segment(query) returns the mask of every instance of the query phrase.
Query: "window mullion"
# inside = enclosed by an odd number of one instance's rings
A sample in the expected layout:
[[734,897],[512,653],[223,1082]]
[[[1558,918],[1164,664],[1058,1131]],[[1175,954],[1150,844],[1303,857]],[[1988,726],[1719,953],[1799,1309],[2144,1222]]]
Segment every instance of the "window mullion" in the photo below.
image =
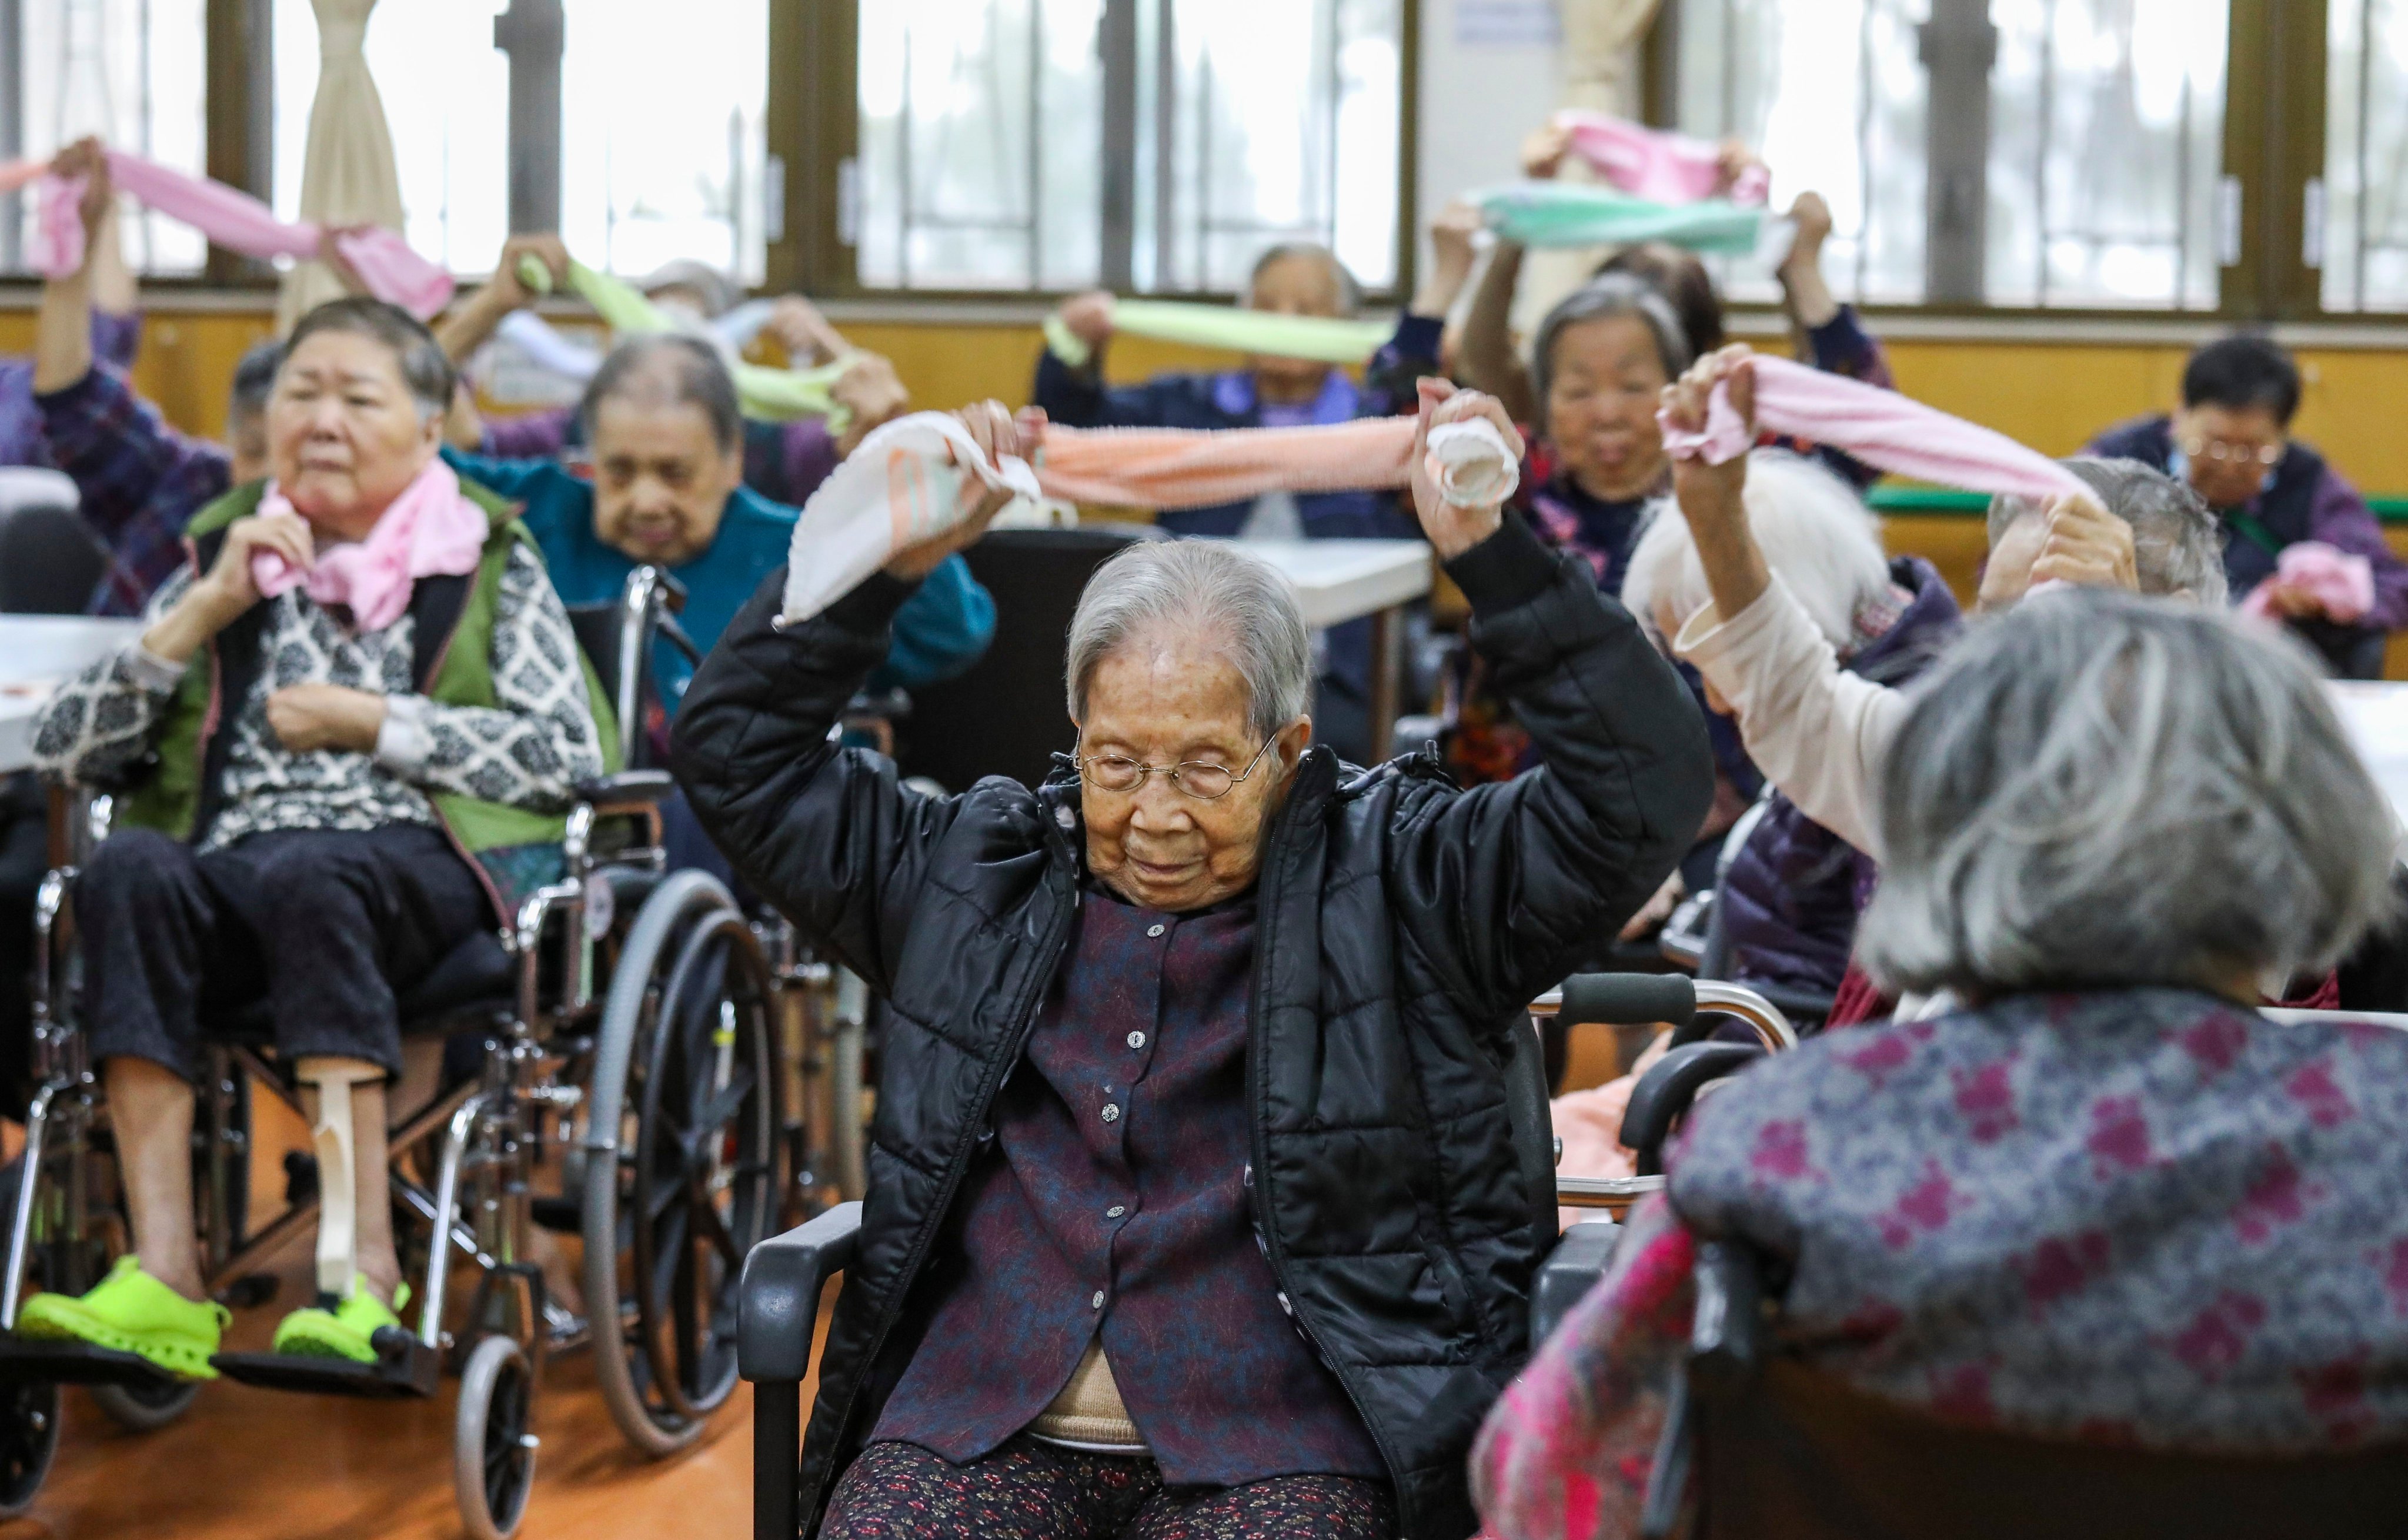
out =
[[1998,31],[1988,19],[1988,0],[1932,0],[1930,18],[1919,29],[1919,49],[1928,79],[1927,232],[1927,303],[1946,305],[1980,305],[1985,299],[1990,78],[1998,50]]
[[[1096,38],[1103,74],[1101,156],[1099,284],[1106,289],[1125,293],[1133,288],[1136,203],[1139,24],[1138,0],[1104,0]],[[1031,287],[1038,287],[1037,275],[1032,275]],[[1031,208],[1032,220],[1040,216]]]
[[553,232],[561,227],[562,180],[562,65],[565,50],[565,17],[562,0],[510,0],[509,8],[494,21],[494,46],[509,57],[509,203],[510,230],[522,234]]

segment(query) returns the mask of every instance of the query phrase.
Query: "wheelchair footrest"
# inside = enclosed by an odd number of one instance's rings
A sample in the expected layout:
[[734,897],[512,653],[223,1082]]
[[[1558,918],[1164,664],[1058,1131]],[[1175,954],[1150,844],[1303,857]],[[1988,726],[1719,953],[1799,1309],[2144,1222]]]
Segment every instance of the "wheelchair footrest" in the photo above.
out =
[[138,1355],[82,1343],[28,1340],[0,1335],[0,1382],[65,1384],[166,1388],[188,1383],[182,1377],[160,1368]]
[[440,1376],[440,1354],[403,1329],[381,1328],[373,1339],[380,1355],[373,1364],[348,1360],[278,1353],[220,1353],[210,1363],[228,1379],[272,1390],[377,1399],[424,1398],[435,1394]]

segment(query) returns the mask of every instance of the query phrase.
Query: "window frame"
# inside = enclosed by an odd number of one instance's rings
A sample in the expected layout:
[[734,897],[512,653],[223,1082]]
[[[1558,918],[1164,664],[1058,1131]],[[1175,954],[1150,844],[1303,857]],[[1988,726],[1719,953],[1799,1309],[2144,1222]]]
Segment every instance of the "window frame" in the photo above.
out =
[[[770,240],[767,273],[770,291],[798,290],[829,300],[943,305],[1051,304],[1068,292],[1050,289],[881,288],[861,282],[853,246],[843,242],[846,164],[858,157],[858,7],[856,0],[770,0],[770,84],[766,122],[769,155],[785,167],[784,238]],[[1398,0],[1401,30],[1396,277],[1390,286],[1367,290],[1364,300],[1372,307],[1401,304],[1414,290],[1420,221],[1416,199],[1422,0]],[[1102,0],[1101,40],[1117,38],[1134,50],[1138,0]],[[1129,188],[1105,168],[1105,226],[1127,228],[1133,213],[1115,201],[1130,198]],[[1233,290],[1155,291],[1147,297],[1211,301],[1232,300]],[[1123,93],[1106,79],[1106,115],[1125,96],[1123,111],[1135,111],[1134,78]],[[1114,272],[1113,253],[1108,250],[1098,286],[1126,291],[1125,271]],[[1133,135],[1124,171],[1135,171]],[[1123,68],[1137,67],[1131,51]]]

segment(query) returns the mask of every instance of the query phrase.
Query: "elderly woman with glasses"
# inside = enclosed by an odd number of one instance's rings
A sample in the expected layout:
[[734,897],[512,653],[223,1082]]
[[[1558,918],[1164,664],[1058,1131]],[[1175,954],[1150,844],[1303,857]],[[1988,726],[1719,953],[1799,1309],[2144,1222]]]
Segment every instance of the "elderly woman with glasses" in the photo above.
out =
[[1608,1277],[1577,1307],[1493,1415],[1473,1467],[1491,1529],[1511,1538],[1630,1534],[1690,1329],[1693,1256],[1707,1242],[1746,1244],[1782,1282],[1782,1348],[1867,1391],[1945,1420],[2041,1436],[2201,1451],[2303,1451],[2408,1437],[2408,1219],[2398,1200],[2401,1147],[2408,1138],[2408,1034],[2363,1022],[2276,1022],[2255,1008],[2264,980],[2329,966],[2386,917],[2396,841],[2392,811],[2353,753],[2304,652],[2276,635],[2219,612],[2104,591],[2066,589],[1985,621],[1923,679],[1885,763],[1879,815],[1886,860],[1861,949],[1885,986],[1954,995],[1950,1013],[1830,1034],[1742,1075],[1698,1108],[1670,1165],[1668,1197],[1636,1212]]
[[[1526,1295],[1539,1246],[1512,1141],[1499,1069],[1522,1006],[1650,894],[1698,827],[1713,785],[1705,739],[1678,677],[1579,563],[1551,554],[1516,517],[1446,504],[1421,470],[1412,490],[1421,526],[1474,609],[1473,633],[1543,750],[1542,766],[1512,781],[1461,792],[1421,756],[1362,772],[1312,744],[1309,635],[1291,590],[1240,549],[1219,542],[1144,542],[1103,565],[1083,594],[1068,634],[1067,688],[1078,757],[1037,790],[996,777],[950,798],[913,793],[883,760],[826,742],[836,713],[885,650],[888,619],[953,539],[906,553],[821,615],[781,629],[774,576],[699,672],[676,727],[676,770],[741,876],[890,1001],[859,1255],[832,1321],[800,1475],[804,1510],[827,1536],[1462,1536],[1473,1528],[1463,1462],[1477,1420],[1526,1350]],[[1492,401],[1425,383],[1421,428],[1481,415],[1512,436]],[[965,415],[982,444],[1025,453],[1028,433],[991,406]]]

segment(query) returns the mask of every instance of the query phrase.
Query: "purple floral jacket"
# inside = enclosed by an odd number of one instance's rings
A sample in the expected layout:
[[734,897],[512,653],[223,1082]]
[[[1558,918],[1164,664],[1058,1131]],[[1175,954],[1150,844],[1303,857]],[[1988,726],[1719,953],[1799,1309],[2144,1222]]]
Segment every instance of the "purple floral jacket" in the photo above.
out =
[[1955,1421],[2042,1434],[2198,1449],[2305,1450],[2408,1434],[2408,1206],[2399,1202],[2408,1148],[2408,1034],[2369,1023],[2286,1025],[2198,992],[2138,990],[2012,999],[1927,1022],[1882,1023],[1826,1036],[1747,1073],[1700,1106],[1670,1166],[1670,1196],[1635,1213],[1608,1278],[1581,1303],[1494,1410],[1472,1460],[1475,1495],[1493,1533],[1513,1539],[1634,1533],[1672,1376],[1681,1370],[1694,1299],[1691,1261],[1698,1239],[1742,1237],[1790,1271],[1781,1320],[1784,1346],[1862,1389]]

